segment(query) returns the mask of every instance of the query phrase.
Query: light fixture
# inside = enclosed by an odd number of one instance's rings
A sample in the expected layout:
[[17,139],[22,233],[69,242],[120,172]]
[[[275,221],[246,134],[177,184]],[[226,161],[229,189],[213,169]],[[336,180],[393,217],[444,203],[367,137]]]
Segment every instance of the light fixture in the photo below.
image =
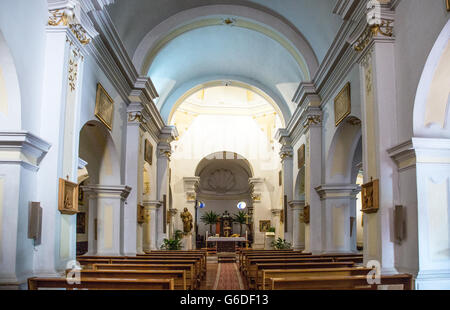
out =
[[244,202],[240,202],[237,204],[237,208],[240,210],[244,210],[246,208],[247,204]]

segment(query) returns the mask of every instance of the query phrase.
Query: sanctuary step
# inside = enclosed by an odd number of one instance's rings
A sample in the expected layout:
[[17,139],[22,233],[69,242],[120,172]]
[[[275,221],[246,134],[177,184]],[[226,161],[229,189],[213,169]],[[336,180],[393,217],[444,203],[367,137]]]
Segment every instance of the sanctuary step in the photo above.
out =
[[236,261],[236,254],[234,253],[219,253],[218,256],[218,263],[235,263]]

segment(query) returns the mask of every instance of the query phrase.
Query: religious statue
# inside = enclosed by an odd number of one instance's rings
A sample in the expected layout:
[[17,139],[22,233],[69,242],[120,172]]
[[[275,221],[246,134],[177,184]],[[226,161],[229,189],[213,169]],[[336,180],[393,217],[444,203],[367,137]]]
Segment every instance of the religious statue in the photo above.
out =
[[183,222],[183,230],[185,234],[190,233],[193,227],[193,218],[191,214],[186,207],[184,209],[183,213],[180,214],[180,216]]

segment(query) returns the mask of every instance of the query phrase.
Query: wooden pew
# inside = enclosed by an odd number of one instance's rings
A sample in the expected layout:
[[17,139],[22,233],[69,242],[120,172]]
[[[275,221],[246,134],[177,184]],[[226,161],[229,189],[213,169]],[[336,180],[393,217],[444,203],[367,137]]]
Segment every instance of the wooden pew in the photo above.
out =
[[147,258],[154,258],[169,257],[167,258],[177,257],[190,258],[188,259],[194,258],[198,258],[200,261],[200,268],[202,271],[202,277],[203,279],[206,275],[207,267],[207,257],[206,252],[180,252],[176,251],[162,252],[157,251],[146,254],[139,254],[135,257],[138,259]]
[[34,277],[28,279],[28,290],[37,290],[40,288],[48,288],[59,289],[64,288],[68,290],[78,289],[99,290],[174,290],[174,279],[98,279],[86,279],[79,284],[68,284],[66,278],[42,278]]
[[404,290],[413,290],[413,280],[411,275],[406,274],[381,276],[381,283],[369,285],[366,276],[339,276],[317,277],[295,278],[286,279],[282,278],[269,278],[269,289],[272,290],[349,290],[366,289],[377,290],[379,285],[404,285],[403,286]]
[[268,287],[270,277],[271,278],[279,278],[288,279],[292,278],[297,279],[311,277],[318,277],[341,276],[352,276],[361,275],[366,276],[374,269],[368,268],[355,267],[345,268],[324,268],[302,269],[268,269],[262,270],[262,280],[259,284],[257,278],[257,288],[259,289],[266,290]]
[[244,270],[248,283],[250,289],[255,288],[256,279],[257,275],[257,264],[268,263],[275,263],[280,265],[288,263],[318,263],[333,262],[333,258],[298,258],[300,257],[293,258],[289,258],[283,257],[285,258],[268,258],[248,259],[248,267]]
[[105,260],[98,263],[107,264],[111,264],[113,260],[122,260],[127,261],[138,260],[160,260],[164,259],[177,260],[196,260],[197,268],[200,272],[200,279],[203,279],[206,275],[206,256],[204,260],[201,254],[184,255],[186,254],[171,253],[166,255],[167,254],[150,254],[143,256],[80,256],[76,259],[82,265],[87,266],[87,268],[95,262],[95,260]]
[[347,261],[352,261],[356,263],[361,264],[363,263],[363,256],[355,256],[351,257],[334,257],[334,259],[336,262]]
[[198,260],[188,259],[179,260],[167,259],[158,259],[126,260],[118,260],[112,259],[110,264],[137,264],[142,265],[167,264],[169,265],[178,264],[182,265],[189,264],[193,265],[194,269],[194,278],[196,279],[195,288],[196,288],[200,285],[201,279],[201,271],[199,267],[199,263]]
[[[304,260],[304,262],[311,262],[315,261],[320,262],[332,262],[334,259],[330,257],[311,256],[299,255],[274,255],[270,256],[255,256],[247,257],[243,266],[243,271],[244,275],[248,274],[251,267],[256,262],[264,261],[268,263],[272,262],[285,263],[292,262],[296,262],[296,260]],[[293,260],[295,261],[288,261]],[[300,262],[302,261],[297,261]]]
[[263,270],[298,269],[316,269],[325,268],[329,269],[334,268],[354,268],[356,263],[352,262],[312,262],[308,263],[286,263],[282,264],[276,263],[268,263],[256,264],[256,271],[257,269],[255,283],[260,286],[262,285]]
[[93,264],[147,264],[162,264],[166,265],[177,264],[192,264],[194,269],[195,287],[197,287],[200,285],[201,277],[200,263],[198,259],[190,259],[168,258],[160,258],[156,259],[152,258],[147,258],[137,259],[135,258],[131,259],[127,259],[122,257],[118,257],[107,259],[101,258],[97,259],[91,258],[83,258],[79,257],[78,262],[82,265],[83,269],[93,269]]
[[242,269],[246,267],[247,261],[249,258],[260,257],[265,257],[292,256],[303,256],[307,257],[308,256],[312,256],[311,253],[304,253],[297,251],[268,251],[264,252],[261,252],[243,253],[241,257],[240,258],[240,268]]
[[134,279],[174,279],[174,290],[187,290],[186,273],[184,270],[117,270],[81,270],[80,273],[81,278],[81,282],[87,279]]
[[143,271],[152,270],[184,270],[186,274],[186,281],[188,290],[193,290],[198,287],[198,283],[195,277],[194,269],[194,265],[190,264],[94,264],[92,270],[100,271],[105,270],[125,270],[123,271],[132,270],[145,270]]

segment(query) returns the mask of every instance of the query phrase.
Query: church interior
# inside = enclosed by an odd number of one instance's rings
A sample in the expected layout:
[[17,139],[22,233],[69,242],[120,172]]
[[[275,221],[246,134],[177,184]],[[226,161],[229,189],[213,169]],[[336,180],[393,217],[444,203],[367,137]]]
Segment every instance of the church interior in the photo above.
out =
[[9,290],[331,290],[450,290],[450,0],[40,0],[0,0],[0,289]]

